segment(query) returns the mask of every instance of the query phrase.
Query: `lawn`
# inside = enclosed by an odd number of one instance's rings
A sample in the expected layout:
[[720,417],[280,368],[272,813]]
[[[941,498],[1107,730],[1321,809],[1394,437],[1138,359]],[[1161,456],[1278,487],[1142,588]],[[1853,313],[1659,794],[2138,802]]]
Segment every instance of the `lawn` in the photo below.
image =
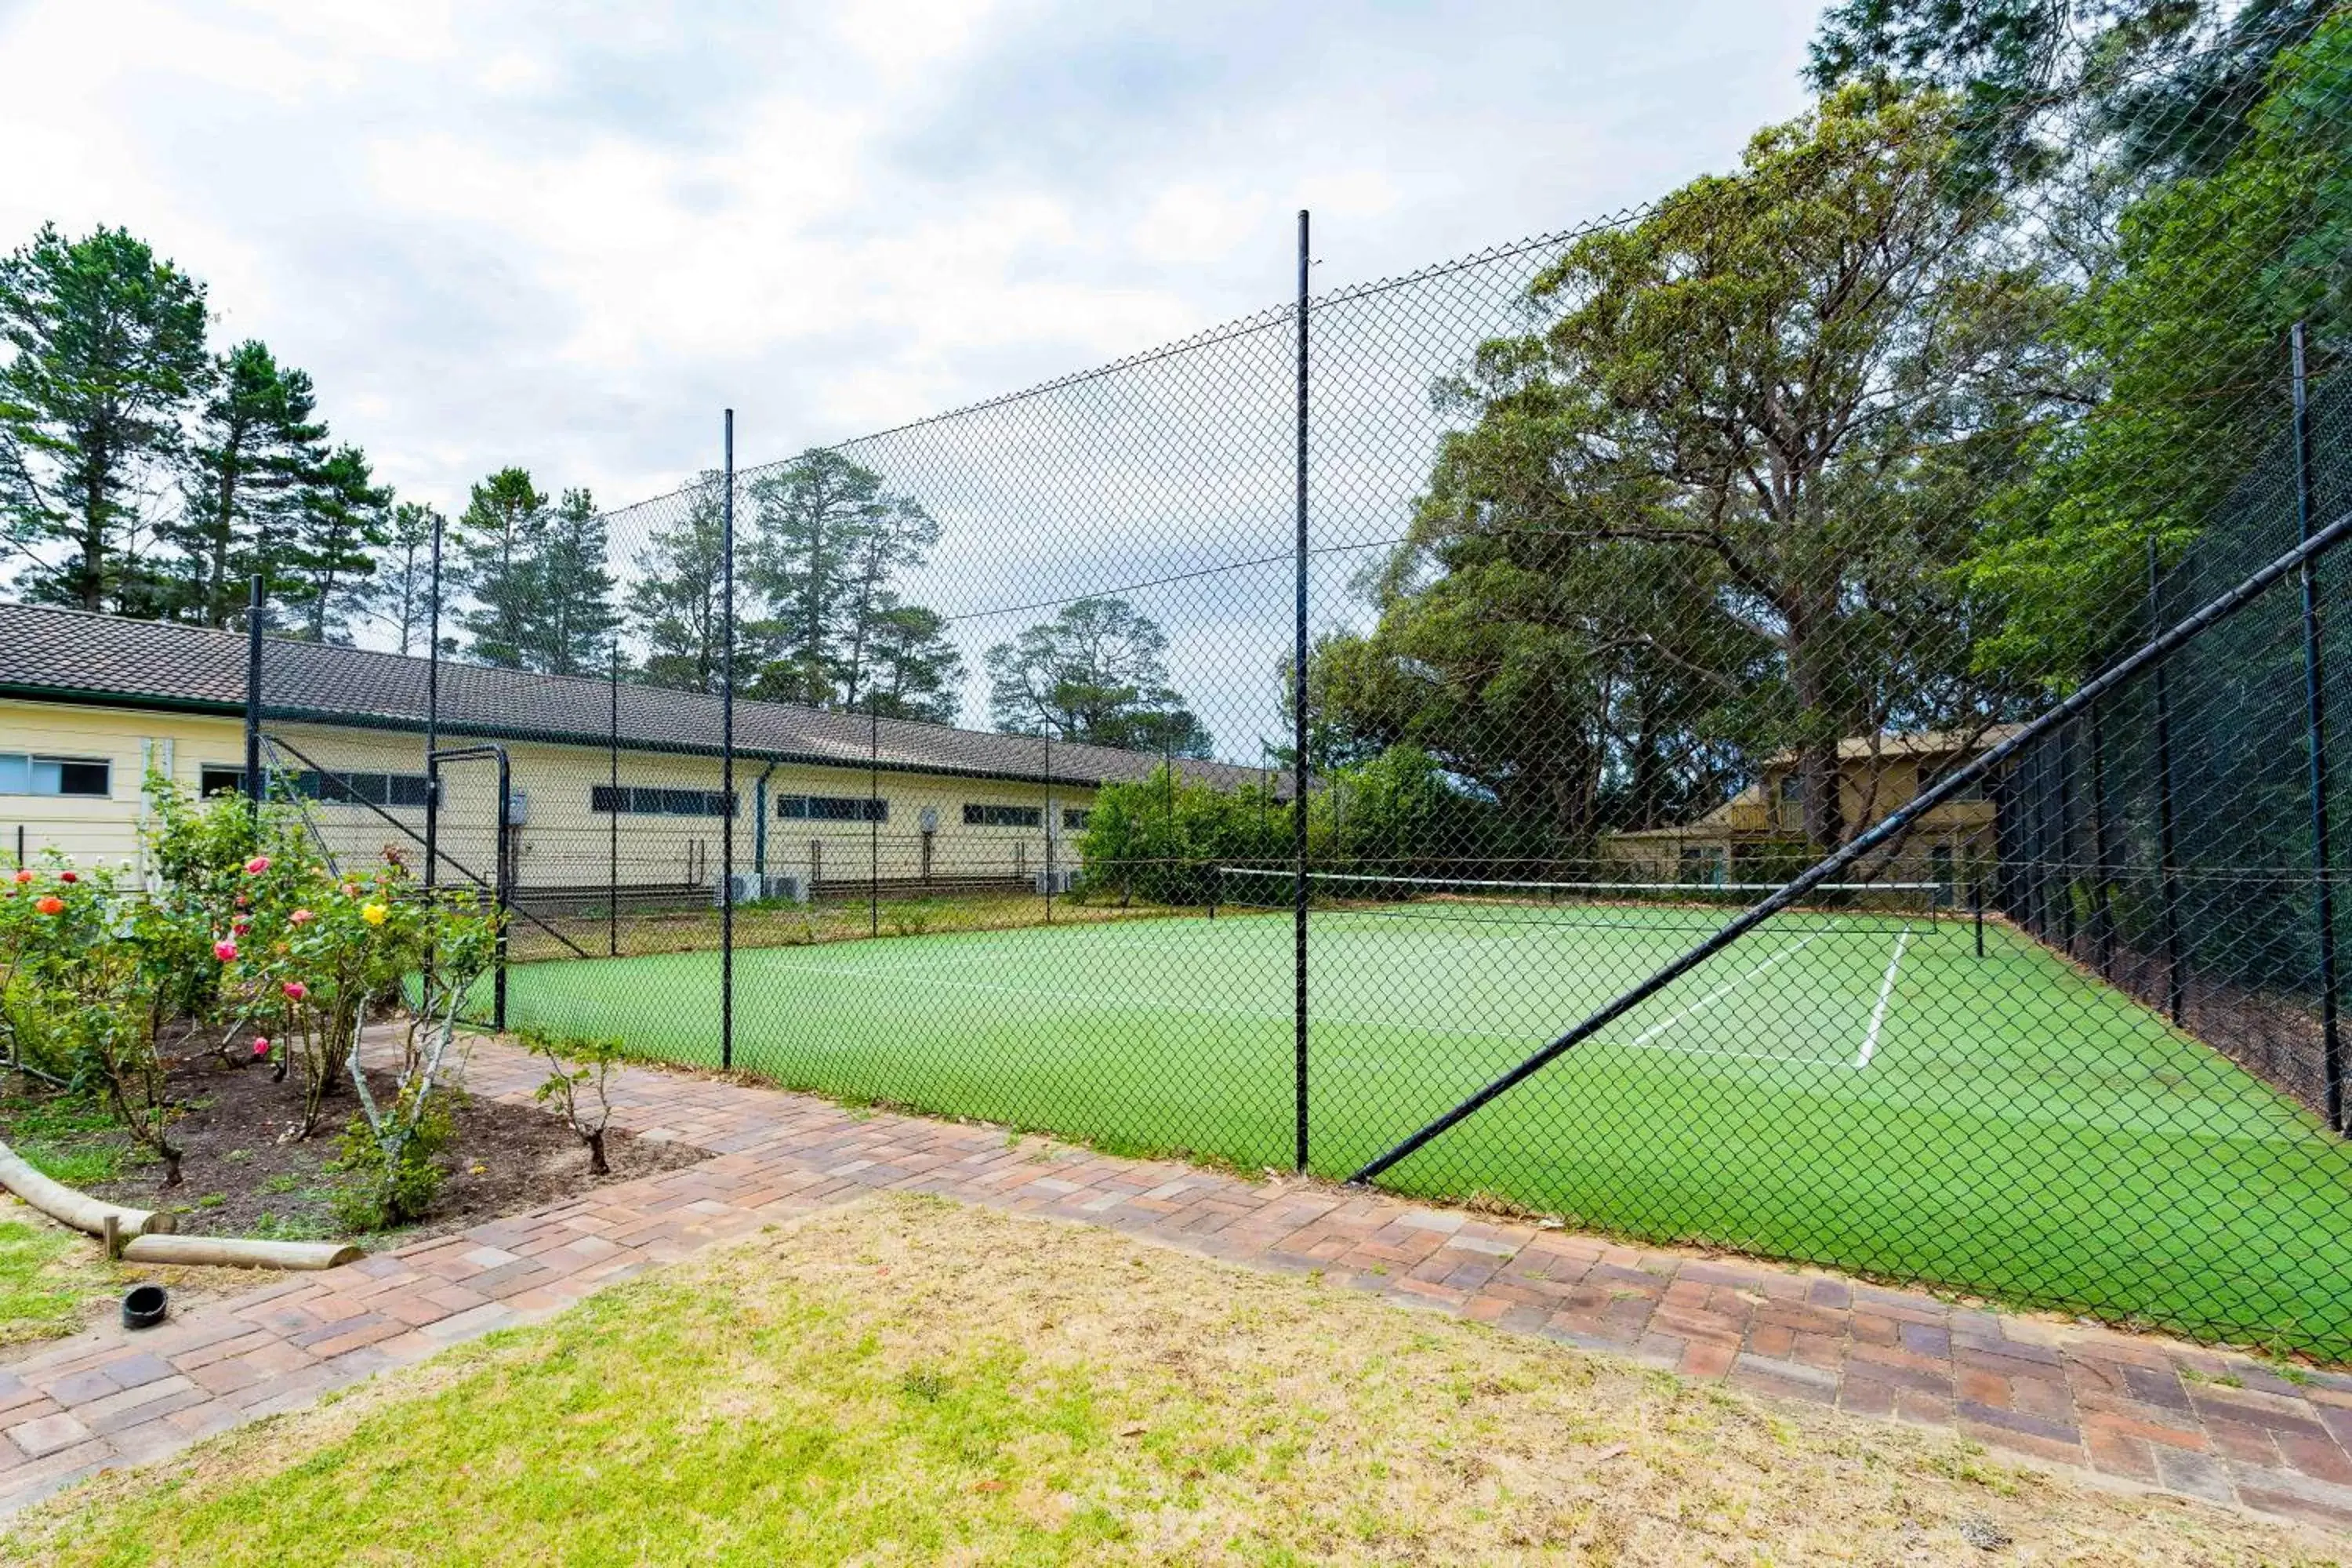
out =
[[833,1211],[604,1292],[544,1325],[494,1335],[314,1409],[221,1437],[158,1468],[88,1482],[25,1520],[0,1555],[22,1563],[982,1563],[1979,1561],[1993,1546],[2009,1560],[2234,1563],[2316,1562],[2337,1542],[2200,1504],[2116,1494],[1998,1465],[1958,1439],[1812,1411],[1770,1414],[1743,1396],[1534,1340],[1415,1313],[1316,1280],[1251,1273],[1105,1233],[898,1195]]
[[0,1195],[0,1347],[60,1336],[80,1328],[89,1298],[111,1284],[112,1272],[96,1247],[79,1245],[83,1237],[50,1223],[12,1197]]
[[[1391,1185],[1425,1195],[1488,1199],[1641,1238],[1706,1243],[2346,1361],[2352,1349],[2352,1153],[2297,1105],[2128,999],[1997,921],[1978,958],[1968,921],[1818,913],[1791,916],[1685,981],[1390,1173]],[[735,1063],[795,1088],[1050,1131],[1121,1151],[1181,1151],[1251,1168],[1288,1165],[1293,1140],[1292,935],[1287,917],[1253,914],[932,934],[738,952]],[[1719,911],[1558,910],[1461,901],[1318,911],[1310,960],[1312,1169],[1341,1177],[1692,942]],[[719,955],[704,952],[517,966],[510,1017],[562,1031],[619,1036],[640,1054],[706,1065],[717,1058]]]

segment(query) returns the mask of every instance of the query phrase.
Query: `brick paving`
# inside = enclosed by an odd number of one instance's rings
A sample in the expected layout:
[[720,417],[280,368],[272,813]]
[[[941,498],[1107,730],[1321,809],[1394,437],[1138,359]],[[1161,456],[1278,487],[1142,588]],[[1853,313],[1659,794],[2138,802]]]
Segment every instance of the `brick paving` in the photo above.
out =
[[[657,1070],[629,1069],[615,1087],[616,1126],[709,1150],[712,1158],[317,1274],[285,1276],[246,1296],[205,1304],[141,1335],[96,1330],[0,1371],[0,1512],[101,1468],[153,1460],[206,1436],[503,1326],[542,1319],[598,1288],[787,1216],[886,1187],[1101,1226],[1246,1266],[1307,1272],[1413,1305],[1613,1353],[1768,1396],[1958,1432],[2005,1456],[2078,1467],[2105,1478],[2342,1529],[2352,1528],[2352,1377],[2317,1373],[2292,1382],[2254,1359],[2151,1338],[1964,1307],[1829,1274],[1651,1248],[1296,1182],[1253,1182],[1171,1163],[1114,1158],[984,1127],[853,1111],[803,1095]],[[467,1068],[472,1092],[525,1103],[541,1071],[520,1050],[484,1043]]]

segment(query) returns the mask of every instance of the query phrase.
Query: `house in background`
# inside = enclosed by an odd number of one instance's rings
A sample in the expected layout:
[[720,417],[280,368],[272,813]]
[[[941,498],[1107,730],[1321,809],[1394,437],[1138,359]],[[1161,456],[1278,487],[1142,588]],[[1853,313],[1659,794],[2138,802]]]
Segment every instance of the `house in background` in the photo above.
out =
[[[743,896],[808,897],[835,884],[940,888],[1035,885],[1050,865],[1066,874],[1096,791],[1103,783],[1147,779],[1163,764],[1160,755],[771,702],[738,700],[734,797],[721,791],[721,702],[710,694],[444,662],[438,668],[439,745],[500,744],[510,758],[509,879],[525,907],[710,900],[723,862],[722,828],[732,816],[737,871],[754,879]],[[139,866],[150,770],[201,793],[242,789],[247,642],[242,634],[43,607],[0,605],[0,855],[59,853]],[[268,768],[299,800],[317,839],[331,854],[370,861],[390,850],[421,866],[428,660],[355,648],[265,638],[263,688]],[[497,858],[495,763],[478,760],[446,768],[437,831],[447,863],[486,879]],[[1180,776],[1223,788],[1266,782],[1261,770],[1176,758]]]
[[[1601,842],[1603,858],[1634,879],[1711,884],[1784,881],[1821,854],[1805,840],[1802,783],[1793,752],[1772,758],[1759,781],[1689,825],[1612,834]],[[1843,818],[1851,828],[1866,827],[1912,802],[1925,786],[2014,733],[2014,725],[1990,725],[1982,729],[1851,737],[1840,742],[1838,779]],[[1866,868],[1868,880],[1933,882],[1958,889],[1990,879],[1996,858],[1996,807],[1990,782],[1981,782],[1928,810],[1891,855]]]

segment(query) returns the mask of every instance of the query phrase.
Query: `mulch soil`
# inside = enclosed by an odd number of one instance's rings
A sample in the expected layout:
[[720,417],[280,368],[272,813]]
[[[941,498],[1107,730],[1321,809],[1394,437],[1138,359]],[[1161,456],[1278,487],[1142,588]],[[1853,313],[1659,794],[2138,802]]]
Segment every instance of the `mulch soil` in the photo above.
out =
[[[161,1164],[142,1155],[125,1163],[120,1178],[86,1186],[93,1194],[129,1205],[166,1208],[177,1215],[181,1234],[338,1237],[331,1194],[340,1174],[324,1167],[338,1157],[341,1131],[358,1112],[358,1100],[345,1078],[325,1100],[319,1131],[307,1140],[290,1136],[301,1112],[297,1082],[273,1082],[268,1067],[230,1066],[205,1053],[174,1061],[170,1088],[188,1109],[172,1126],[172,1140],[185,1151],[181,1186],[164,1189]],[[454,1110],[455,1137],[436,1156],[446,1176],[431,1208],[420,1221],[400,1231],[354,1238],[375,1251],[536,1207],[607,1184],[698,1162],[704,1152],[679,1143],[637,1139],[614,1129],[605,1137],[611,1175],[591,1176],[586,1149],[559,1115],[531,1107],[500,1104],[445,1089]],[[391,1074],[371,1071],[370,1085],[379,1105],[388,1104],[395,1092]],[[119,1131],[89,1136],[123,1142]]]

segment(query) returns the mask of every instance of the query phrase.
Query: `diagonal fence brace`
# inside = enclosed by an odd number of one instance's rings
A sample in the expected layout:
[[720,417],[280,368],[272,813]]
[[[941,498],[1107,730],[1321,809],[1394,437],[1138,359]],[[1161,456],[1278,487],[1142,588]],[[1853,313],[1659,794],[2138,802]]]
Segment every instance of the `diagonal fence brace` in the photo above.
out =
[[2090,679],[2050,710],[1939,781],[1840,849],[1821,859],[1714,933],[1349,1176],[1349,1184],[1367,1184],[1636,1007],[1838,876],[1872,852],[1899,837],[1925,813],[1989,775],[2013,755],[2092,708],[2105,694],[2233,616],[2273,587],[2352,535],[2352,512],[2347,512],[2233,587],[2200,606]]

